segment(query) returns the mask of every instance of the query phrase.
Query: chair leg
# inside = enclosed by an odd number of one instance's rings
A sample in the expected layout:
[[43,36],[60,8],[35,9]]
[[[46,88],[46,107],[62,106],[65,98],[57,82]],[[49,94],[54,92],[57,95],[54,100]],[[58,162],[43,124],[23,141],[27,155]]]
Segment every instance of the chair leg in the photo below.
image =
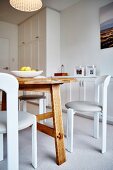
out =
[[74,114],[74,110],[72,109],[68,109],[67,112],[67,136],[66,134],[67,138],[67,149],[69,152],[73,152],[73,128]]
[[3,159],[3,134],[0,134],[0,161],[4,160]]
[[36,124],[37,126],[36,118],[36,116],[33,124],[32,127],[32,164],[34,168],[37,168],[37,128]]
[[[12,127],[10,122],[9,126],[7,122],[7,170],[19,170],[19,160],[18,155],[19,157],[18,142],[18,123],[15,119],[16,116],[13,115],[14,117],[13,125]],[[14,129],[12,128],[15,127]],[[13,146],[13,150],[12,148]],[[17,107],[18,109],[18,106]]]
[[97,138],[98,140],[99,136],[99,112],[95,113],[94,114],[94,138]]
[[26,112],[27,110],[27,102],[23,100],[22,105],[22,111]]
[[103,112],[102,119],[102,153],[105,153],[106,151],[106,144],[107,130],[107,116],[106,112]]
[[18,108],[19,112],[21,109],[20,104],[21,106],[21,101],[19,99],[18,101]]
[[[39,99],[39,114],[45,113],[44,112],[43,107],[43,99]],[[42,123],[44,123],[44,121],[39,121]]]
[[[43,113],[46,113],[46,99],[43,99]],[[43,122],[46,123],[46,119],[45,118]]]
[[42,114],[44,112],[43,109],[43,99],[39,99],[39,114]]

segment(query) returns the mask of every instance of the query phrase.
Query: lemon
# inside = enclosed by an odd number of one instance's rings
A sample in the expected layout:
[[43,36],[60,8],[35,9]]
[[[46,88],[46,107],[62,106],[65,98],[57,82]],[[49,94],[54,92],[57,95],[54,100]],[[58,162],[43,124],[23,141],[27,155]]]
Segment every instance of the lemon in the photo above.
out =
[[31,71],[31,67],[27,66],[25,70],[26,71]]
[[26,68],[26,66],[22,66],[20,69],[20,71],[31,71],[32,70],[31,67],[27,66]]
[[29,66],[23,66],[18,70],[23,71],[38,71],[35,69],[33,69]]
[[24,66],[20,68],[20,71],[25,71],[26,69],[26,67]]

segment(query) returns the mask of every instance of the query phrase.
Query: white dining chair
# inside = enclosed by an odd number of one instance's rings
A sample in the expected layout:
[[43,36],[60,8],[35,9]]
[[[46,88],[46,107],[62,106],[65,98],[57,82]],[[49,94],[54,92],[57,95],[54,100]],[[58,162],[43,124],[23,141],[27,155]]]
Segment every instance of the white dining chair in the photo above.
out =
[[66,133],[67,139],[67,149],[69,152],[73,152],[73,137],[74,115],[76,113],[85,113],[83,112],[90,113],[94,113],[94,136],[95,138],[99,138],[99,117],[101,114],[102,118],[102,153],[106,152],[106,137],[107,119],[107,90],[110,80],[111,76],[105,75],[106,76],[101,76],[96,79],[95,84],[95,100],[94,102],[86,101],[74,101],[66,103],[65,105],[68,110],[67,111],[67,135]]
[[3,136],[6,132],[7,136],[7,169],[10,170],[19,170],[19,160],[18,153],[19,155],[18,144],[18,130],[26,129],[26,128],[31,126],[32,128],[32,164],[34,168],[37,168],[37,131],[36,116],[27,112],[21,111],[18,112],[18,87],[19,87],[17,79],[13,76],[9,74],[5,73],[0,73],[0,89],[6,92],[7,108],[7,110],[5,111],[0,111],[0,161],[2,161],[4,157],[3,148]]
[[[26,94],[26,91],[23,91],[23,95],[20,95],[19,97],[19,101],[22,102],[22,109],[23,111],[27,111],[27,101],[37,100],[39,103],[39,114],[44,113],[46,113],[46,97],[44,93],[42,94]],[[19,106],[20,108],[20,103]]]
[[[32,101],[37,100],[39,104],[38,113],[39,114],[46,113],[46,98],[45,93],[39,94],[27,94],[26,91],[23,91],[23,95],[19,96],[19,109],[20,111],[20,106],[22,102],[22,110],[26,112],[27,110],[27,101]],[[45,118],[44,120],[39,122],[44,123],[46,122],[46,119]]]

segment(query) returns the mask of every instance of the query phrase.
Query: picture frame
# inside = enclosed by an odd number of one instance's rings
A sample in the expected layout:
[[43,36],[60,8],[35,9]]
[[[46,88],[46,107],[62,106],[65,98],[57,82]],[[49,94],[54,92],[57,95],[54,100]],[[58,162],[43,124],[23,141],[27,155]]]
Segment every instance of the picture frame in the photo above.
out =
[[113,2],[110,3],[100,8],[100,48],[102,49],[109,48],[113,47]]
[[84,67],[82,66],[76,66],[74,70],[74,76],[84,76]]
[[86,76],[96,76],[96,66],[86,66]]

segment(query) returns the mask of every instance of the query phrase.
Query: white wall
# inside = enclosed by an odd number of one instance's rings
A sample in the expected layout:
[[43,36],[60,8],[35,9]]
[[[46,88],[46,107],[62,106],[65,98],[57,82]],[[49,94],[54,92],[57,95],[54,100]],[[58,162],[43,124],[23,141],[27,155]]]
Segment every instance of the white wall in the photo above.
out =
[[100,31],[99,12],[99,8],[113,1],[111,0],[81,0],[80,2],[69,8],[68,8],[61,12],[61,64],[64,64],[65,68],[65,71],[69,72],[71,76],[72,74],[73,76],[74,68],[77,65],[96,65],[97,69],[97,74],[100,75],[105,74],[109,74],[113,75],[113,48],[102,49],[101,51],[100,46]]
[[113,2],[109,4],[104,7],[103,6],[100,10],[100,23],[102,23],[108,20],[113,19]]
[[46,16],[45,18],[46,14],[46,10],[45,8],[41,10],[38,15],[38,33],[39,37],[38,50],[38,68],[42,70],[43,70],[44,74],[45,75],[47,67],[46,69],[46,43],[45,39],[46,35]]
[[10,70],[12,70],[17,69],[18,63],[18,27],[17,25],[4,22],[1,22],[0,20],[0,37],[3,38],[9,39],[10,44],[9,45],[9,50]]
[[44,8],[39,12],[38,17],[38,26],[39,44],[38,48],[39,50],[39,69],[43,69],[44,73],[44,75],[49,76],[53,76],[55,72],[58,72],[58,68],[60,67],[60,13],[56,11],[49,8]]
[[46,17],[47,21],[46,19],[46,29],[47,27],[46,36],[46,48],[47,56],[46,60],[47,60],[46,66],[47,70],[47,76],[53,76],[55,72],[58,72],[58,68],[60,67],[60,13],[54,10],[47,8],[46,15],[47,13]]

